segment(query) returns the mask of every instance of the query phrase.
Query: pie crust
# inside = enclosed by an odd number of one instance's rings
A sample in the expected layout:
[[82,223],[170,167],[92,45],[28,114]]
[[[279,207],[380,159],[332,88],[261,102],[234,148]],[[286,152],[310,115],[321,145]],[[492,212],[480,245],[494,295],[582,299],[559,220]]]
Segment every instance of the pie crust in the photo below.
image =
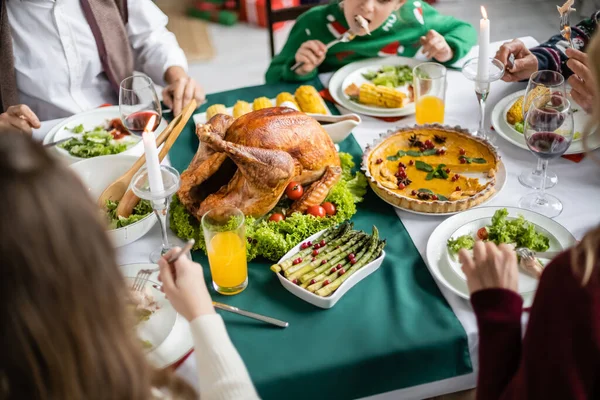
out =
[[[500,162],[500,158],[495,148],[488,143],[471,135],[468,131],[458,127],[453,127],[436,124],[430,124],[403,128],[382,134],[379,140],[367,147],[363,156],[362,168],[374,192],[385,201],[399,208],[418,212],[435,214],[460,212],[469,209],[482,203],[495,193],[496,174]],[[398,152],[420,152],[419,148],[410,145],[410,138],[414,135],[423,142],[436,136],[446,139],[445,143],[433,143],[436,149],[444,149],[444,154],[434,154],[415,156]],[[416,161],[422,161],[435,169],[440,164],[444,164],[443,171],[450,171],[447,178],[425,178],[428,173],[415,167]],[[413,180],[404,188],[399,188],[398,184],[399,178],[395,174],[400,163],[405,164],[407,177]],[[440,194],[441,199],[423,198],[419,190],[430,190],[434,194]],[[486,183],[480,183],[478,178],[461,175],[464,173],[474,174],[487,179]],[[468,158],[473,162],[460,161],[461,158]]]

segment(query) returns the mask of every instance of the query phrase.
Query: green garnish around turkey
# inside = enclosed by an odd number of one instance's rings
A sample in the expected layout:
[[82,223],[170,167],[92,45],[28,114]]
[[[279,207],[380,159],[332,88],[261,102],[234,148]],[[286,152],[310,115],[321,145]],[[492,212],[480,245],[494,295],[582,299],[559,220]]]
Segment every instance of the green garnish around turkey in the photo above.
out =
[[293,283],[318,296],[326,297],[332,294],[353,274],[366,265],[378,258],[386,244],[386,240],[380,240],[378,229],[374,225],[372,235],[359,231],[353,230],[353,224],[347,221],[336,227],[330,228],[315,240],[302,242],[299,251],[287,259],[271,266],[272,271],[280,274]]

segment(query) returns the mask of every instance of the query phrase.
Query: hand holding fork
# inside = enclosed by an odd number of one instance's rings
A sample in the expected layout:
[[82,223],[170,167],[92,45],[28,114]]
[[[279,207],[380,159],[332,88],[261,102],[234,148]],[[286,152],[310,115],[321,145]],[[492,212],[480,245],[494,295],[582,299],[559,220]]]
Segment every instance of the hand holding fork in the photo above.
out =
[[291,67],[291,71],[295,72],[307,63],[312,65],[313,69],[322,63],[328,50],[335,45],[339,43],[345,43],[353,40],[356,35],[351,30],[347,30],[341,37],[330,42],[326,45],[319,41],[314,40],[305,42],[300,48],[297,53],[297,57],[304,58],[306,61],[298,61]]

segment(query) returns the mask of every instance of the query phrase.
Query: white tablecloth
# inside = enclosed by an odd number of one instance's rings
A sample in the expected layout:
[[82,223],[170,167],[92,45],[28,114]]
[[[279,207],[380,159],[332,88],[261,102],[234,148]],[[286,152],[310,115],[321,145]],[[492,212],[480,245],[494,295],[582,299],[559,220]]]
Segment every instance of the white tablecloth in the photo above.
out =
[[[597,208],[600,197],[600,168],[588,158],[578,163],[561,158],[551,162],[550,168],[558,174],[559,180],[558,185],[548,191],[563,200],[564,211],[556,220],[567,228],[579,239],[589,230],[600,223],[600,213]],[[474,130],[477,126],[478,106],[472,82],[463,77],[459,71],[449,71],[446,104],[446,122]],[[518,199],[529,190],[519,184],[517,177],[520,172],[535,167],[536,159],[529,151],[518,148],[499,137],[496,143],[508,173],[507,183],[503,190],[486,205],[493,206],[517,206]],[[476,372],[470,374],[369,397],[370,400],[419,399],[476,387]],[[438,284],[442,293],[459,319],[467,334],[474,370],[477,371],[478,342],[475,316],[469,303]],[[425,251],[428,238],[444,217],[422,216],[400,211],[396,211],[421,255],[425,260]],[[119,249],[118,258],[121,264],[147,262],[150,251],[160,245],[160,232],[157,224],[145,237],[130,245]],[[415,124],[414,116],[395,123],[387,123],[375,118],[363,117],[363,122],[353,133],[362,148],[378,138],[379,134],[396,127]],[[524,83],[511,83],[497,82],[492,84],[487,110],[487,127],[491,126],[489,117],[495,104],[504,97],[525,87]],[[195,358],[190,356],[176,371],[192,384],[197,385]],[[34,137],[41,139],[59,120],[44,122],[42,128],[34,133]],[[532,37],[522,38],[529,48],[538,44]],[[324,74],[321,78],[326,86],[331,74]],[[475,47],[467,58],[475,56],[479,50]],[[499,42],[491,45],[495,49],[500,46]],[[349,111],[340,109],[344,114]],[[524,315],[523,324],[527,321]]]

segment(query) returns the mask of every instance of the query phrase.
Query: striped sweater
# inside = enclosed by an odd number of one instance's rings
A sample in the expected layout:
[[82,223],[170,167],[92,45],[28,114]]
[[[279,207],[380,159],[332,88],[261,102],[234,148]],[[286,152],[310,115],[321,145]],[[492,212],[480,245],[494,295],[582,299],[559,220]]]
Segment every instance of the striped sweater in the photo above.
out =
[[[537,47],[530,49],[538,60],[538,70],[551,70],[561,73],[567,79],[572,75],[572,71],[566,65],[568,58],[565,53],[568,43],[559,33],[544,43]],[[578,24],[572,27],[572,41],[574,48],[584,52],[591,38],[594,34],[600,21],[600,9],[589,18],[579,22]]]

